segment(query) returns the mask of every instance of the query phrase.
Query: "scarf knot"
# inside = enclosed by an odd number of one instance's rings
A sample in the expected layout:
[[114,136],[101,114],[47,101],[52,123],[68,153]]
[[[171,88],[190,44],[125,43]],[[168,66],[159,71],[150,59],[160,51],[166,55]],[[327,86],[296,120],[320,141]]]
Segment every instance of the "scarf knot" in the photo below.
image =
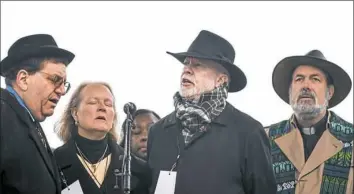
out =
[[226,106],[226,101],[228,94],[228,86],[229,85],[225,84],[220,86],[209,92],[206,92],[201,95],[198,101],[189,100],[183,97],[177,92],[174,96],[174,104],[176,112],[176,116],[181,122],[182,128],[182,133],[185,138],[185,143],[188,144],[192,139],[195,133],[200,133],[206,131],[206,125],[210,123],[223,111]]

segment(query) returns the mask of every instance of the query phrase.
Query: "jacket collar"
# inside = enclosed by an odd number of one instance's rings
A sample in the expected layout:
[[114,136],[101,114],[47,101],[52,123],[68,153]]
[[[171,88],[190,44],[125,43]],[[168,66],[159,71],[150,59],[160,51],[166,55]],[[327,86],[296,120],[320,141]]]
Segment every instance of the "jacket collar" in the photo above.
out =
[[31,112],[26,105],[23,100],[14,89],[14,88],[8,85],[7,84],[6,89],[7,91],[16,98],[19,104],[26,109],[31,118],[34,123],[35,121],[35,120]]
[[[79,167],[76,165],[82,165],[77,157],[77,154],[75,145],[75,141],[71,138],[67,143],[63,145],[62,150],[61,156],[69,156],[66,158],[60,158],[59,164],[61,169],[65,169],[70,167],[74,165],[77,169]],[[108,142],[110,150],[111,150],[111,163],[108,170],[121,169],[124,156],[124,149],[115,142],[110,138],[109,138]],[[143,161],[138,160],[134,157],[132,156],[131,164],[131,168],[132,172],[140,173],[147,169],[144,168],[144,166]]]
[[[299,128],[296,121],[295,114],[293,114],[290,118],[289,120],[291,125],[293,128],[298,128],[299,130]],[[328,117],[327,118],[325,126],[326,130],[329,126],[330,120],[332,113],[332,112],[327,110],[326,114],[324,115]]]
[[28,125],[31,126],[33,126],[33,121],[24,107],[22,106],[21,105],[14,95],[12,95],[9,91],[2,88],[0,88],[1,93],[0,94],[0,98],[8,104],[11,108],[15,110],[16,113],[20,118],[23,121]]

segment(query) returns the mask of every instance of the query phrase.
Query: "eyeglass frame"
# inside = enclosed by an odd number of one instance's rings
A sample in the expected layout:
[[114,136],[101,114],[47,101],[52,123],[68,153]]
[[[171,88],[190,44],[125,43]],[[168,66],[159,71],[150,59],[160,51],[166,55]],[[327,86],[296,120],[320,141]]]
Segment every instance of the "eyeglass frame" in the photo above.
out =
[[[55,87],[55,89],[59,88],[62,84],[64,84],[65,92],[64,96],[66,94],[67,94],[71,87],[71,86],[70,82],[68,82],[62,77],[58,75],[54,74],[55,75],[47,73],[42,71],[38,71],[38,73],[42,73],[48,76],[46,79],[48,79]],[[55,81],[52,79],[50,78],[55,78],[53,77],[60,78],[60,80],[59,81]]]

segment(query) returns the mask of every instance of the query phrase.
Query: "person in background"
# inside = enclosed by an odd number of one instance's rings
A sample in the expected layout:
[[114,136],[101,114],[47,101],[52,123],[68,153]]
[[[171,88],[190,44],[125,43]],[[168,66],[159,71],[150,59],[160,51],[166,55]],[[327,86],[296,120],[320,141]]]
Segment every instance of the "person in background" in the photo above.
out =
[[[346,121],[329,109],[334,107],[344,100],[352,88],[352,83],[350,77],[344,70],[334,63],[327,60],[319,50],[312,50],[304,56],[296,56],[286,57],[277,64],[273,72],[272,80],[274,89],[280,98],[291,106],[294,112],[290,118],[274,124],[266,128],[271,144],[271,151],[273,162],[273,168],[275,173],[277,185],[277,194],[283,194],[293,193],[298,194],[353,194],[353,161],[354,155],[353,151],[354,131],[353,124]],[[353,109],[348,107],[348,111]]]
[[[113,94],[111,87],[107,83],[95,82],[82,84],[75,90],[63,115],[57,127],[57,133],[59,137],[65,144],[55,150],[54,154],[61,171],[65,178],[63,184],[63,189],[70,189],[70,185],[80,184],[81,189],[84,194],[96,194],[100,193],[111,194],[116,194],[123,193],[122,188],[122,177],[119,175],[122,171],[122,159],[125,151],[117,144],[117,136],[116,132],[117,116],[115,105],[116,100]],[[145,179],[147,169],[144,164],[132,157],[131,164],[132,177],[131,180],[131,194],[147,194],[147,179]]]
[[[132,137],[131,142],[131,150],[134,156],[138,157],[138,158],[143,160],[146,161],[147,153],[147,141],[149,128],[160,119],[160,116],[153,111],[152,110],[144,109],[138,109],[133,115],[133,121],[131,137]],[[125,133],[126,120],[125,120],[122,125],[122,131],[124,135]],[[123,137],[121,142],[120,144],[123,148],[125,142]]]
[[67,66],[71,63],[75,56],[72,52],[66,50],[58,47],[54,38],[48,34],[35,34],[20,38],[12,45],[8,51],[8,56],[3,59],[0,64],[1,76],[5,77],[6,89],[1,89],[0,103],[1,107],[0,148],[0,194],[60,194],[61,189],[58,169],[49,144],[40,124],[48,117],[52,116],[59,101],[70,89],[70,84],[66,80],[67,76],[66,72]]
[[183,71],[181,75],[180,90],[174,96],[175,111],[160,120],[151,127],[148,136],[148,155],[147,159],[152,175],[151,193],[160,194],[265,194],[274,194],[276,190],[275,180],[271,162],[270,145],[262,124],[250,116],[237,109],[227,102],[228,93],[241,91],[246,85],[246,77],[240,68],[234,65],[235,52],[233,47],[227,40],[216,34],[206,30],[202,30],[186,52],[180,53],[174,53],[168,52],[184,65]]

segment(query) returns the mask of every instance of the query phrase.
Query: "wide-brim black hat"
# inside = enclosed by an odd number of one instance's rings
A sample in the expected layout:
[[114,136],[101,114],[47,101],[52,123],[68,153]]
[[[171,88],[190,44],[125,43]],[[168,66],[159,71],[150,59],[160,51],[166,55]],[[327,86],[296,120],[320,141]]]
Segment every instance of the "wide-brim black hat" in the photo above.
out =
[[23,37],[18,40],[12,45],[8,51],[8,56],[3,59],[0,63],[0,75],[5,77],[7,72],[18,65],[22,61],[31,57],[53,57],[65,59],[69,63],[65,65],[68,65],[74,59],[75,55],[71,52],[67,50],[58,47],[57,43],[51,35],[45,34],[37,34]]
[[326,59],[321,51],[317,50],[312,50],[304,56],[293,56],[287,57],[282,60],[278,63],[274,69],[272,77],[272,81],[273,87],[278,96],[287,103],[289,104],[289,88],[292,76],[294,71],[298,66],[305,65],[312,66],[317,68],[323,71],[327,75],[334,86],[334,93],[332,97],[329,101],[328,108],[331,108],[335,106],[345,99],[349,93],[352,87],[352,83],[351,79],[347,73],[340,67],[334,63],[327,60]]
[[186,57],[190,57],[202,59],[212,60],[222,65],[228,72],[230,81],[229,88],[229,92],[237,92],[246,87],[247,81],[246,77],[243,71],[238,67],[234,63],[235,55],[235,51],[232,45],[226,40],[220,36],[209,31],[202,30],[195,39],[190,46],[187,52],[173,53],[168,51],[166,52],[174,57],[183,64],[186,58]]

